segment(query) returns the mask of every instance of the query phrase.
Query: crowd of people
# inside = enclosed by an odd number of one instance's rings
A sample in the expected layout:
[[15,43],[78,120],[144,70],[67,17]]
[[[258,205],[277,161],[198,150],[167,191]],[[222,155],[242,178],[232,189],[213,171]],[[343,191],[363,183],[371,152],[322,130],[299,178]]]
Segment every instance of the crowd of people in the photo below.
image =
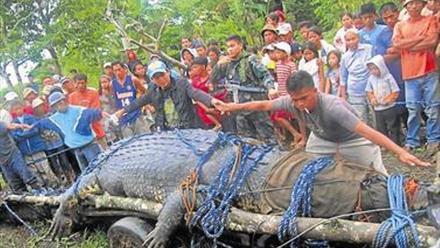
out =
[[[377,9],[373,3],[362,4],[357,14],[341,13],[341,26],[331,43],[325,40],[325,32],[310,20],[293,25],[287,21],[283,11],[277,10],[267,15],[260,35],[264,44],[261,49],[249,48],[240,36],[232,35],[225,40],[226,51],[222,51],[221,41],[181,38],[180,62],[185,66],[176,68],[157,54],[151,54],[147,63],[140,61],[133,50],[126,50],[127,60],[104,63],[98,89],[90,88],[87,75],[75,72],[71,77],[47,76],[37,83],[32,79],[20,96],[12,91],[5,95],[0,115],[0,162],[2,174],[14,192],[70,184],[100,152],[116,141],[146,132],[157,132],[181,128],[200,128],[235,133],[273,144],[278,143],[287,149],[305,147],[308,152],[319,155],[335,154],[368,166],[372,164],[377,171],[387,173],[382,161],[379,145],[397,154],[400,160],[412,165],[428,165],[409,154],[412,150],[424,147],[429,154],[438,151],[440,146],[440,101],[439,68],[440,0],[405,0],[401,6],[390,1]],[[425,135],[421,135],[421,126],[425,127]]]

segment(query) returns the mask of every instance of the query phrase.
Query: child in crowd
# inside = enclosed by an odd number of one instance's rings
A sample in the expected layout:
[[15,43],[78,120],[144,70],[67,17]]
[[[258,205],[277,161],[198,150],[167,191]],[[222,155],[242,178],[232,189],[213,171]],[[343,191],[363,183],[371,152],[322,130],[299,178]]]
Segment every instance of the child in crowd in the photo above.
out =
[[221,54],[221,51],[216,47],[212,47],[208,49],[208,54],[209,62],[212,68],[213,67],[217,64],[217,63],[220,58]]
[[[40,129],[40,134],[46,145],[46,149],[45,151],[48,157],[49,163],[52,170],[59,179],[64,177],[65,183],[66,186],[71,185],[74,181],[75,178],[73,169],[69,160],[66,150],[68,149],[64,144],[62,139],[59,134],[52,130],[46,129]],[[47,117],[46,107],[44,105],[44,101],[40,98],[38,98],[33,101],[32,105],[34,113],[35,119],[41,119]]]
[[[317,48],[314,43],[308,42],[304,44],[303,53],[303,57],[300,61],[299,64],[298,69],[301,70],[308,72],[312,77],[316,88],[321,90],[322,92],[323,86],[321,85],[321,80],[320,69],[323,68],[319,66],[320,62],[322,62],[319,58],[319,53]],[[323,82],[322,82],[323,85],[325,83]]]
[[[207,57],[196,57],[193,62],[190,68],[191,83],[194,88],[201,90],[208,93],[209,89],[209,82],[208,84],[209,75],[207,71],[208,61]],[[222,129],[222,126],[219,120],[220,116],[216,112],[215,110],[210,109],[202,103],[197,102],[196,109],[197,114],[204,124],[209,127],[214,126],[213,130],[217,131]]]
[[102,111],[98,109],[86,109],[82,107],[70,105],[68,104],[64,94],[59,92],[55,92],[50,94],[48,99],[50,105],[56,112],[47,118],[41,119],[31,130],[36,128],[43,129],[49,129],[55,131],[64,137],[63,139],[66,146],[73,149],[80,168],[83,172],[88,165],[102,150],[95,140],[95,135],[91,128],[92,123],[101,119],[103,115]]
[[265,19],[265,24],[273,25],[274,27],[278,27],[279,23],[280,23],[280,19],[279,15],[276,14],[278,13],[272,12],[268,14]]
[[339,88],[340,84],[340,69],[341,53],[337,50],[333,50],[328,54],[327,61],[328,70],[326,74],[326,81],[324,93],[334,95],[336,96],[340,96]]
[[183,63],[186,67],[186,69],[182,69],[181,72],[184,77],[189,78],[189,68],[191,65],[193,60],[196,56],[196,51],[192,49],[188,48],[186,49],[182,49],[181,54],[181,58],[182,56]]
[[322,30],[318,27],[314,26],[309,29],[308,40],[308,41],[313,43],[316,47],[318,49],[319,57],[322,61],[326,61],[327,60],[327,56],[330,51],[335,50],[335,47],[323,39],[323,34]]
[[389,71],[382,56],[381,55],[377,55],[367,62],[367,64],[370,74],[365,90],[370,103],[373,107],[375,116],[376,129],[387,136],[397,144],[400,144],[400,123],[397,115],[398,113],[396,106],[396,100],[399,95],[399,88],[395,80]]
[[358,13],[354,15],[353,16],[353,24],[355,29],[360,30],[364,27],[364,23],[359,13]]
[[275,49],[272,43],[263,48],[263,57],[261,61],[261,63],[265,65],[267,70],[271,73],[272,76],[276,79],[275,69],[276,65],[275,61],[276,59],[274,51]]
[[353,16],[351,13],[345,12],[341,15],[342,26],[337,32],[334,38],[334,46],[342,53],[346,52],[345,40],[344,35],[345,37],[345,32],[349,29],[354,28],[353,20]]
[[[107,113],[112,114],[116,112],[115,101],[114,96],[112,91],[111,78],[104,74],[100,78],[100,82],[98,92],[100,97],[101,107],[103,111]],[[106,135],[107,143],[111,144],[123,138],[121,131],[119,126],[113,124],[110,119],[103,120],[103,124]]]
[[303,55],[303,47],[298,43],[295,43],[291,44],[291,58],[292,62],[294,62],[298,69],[299,60],[300,61],[302,59]]
[[[30,169],[41,179],[44,184],[49,187],[56,187],[60,182],[52,171],[50,167],[44,151],[46,150],[46,145],[40,134],[39,129],[28,130],[16,129],[10,133],[13,138]],[[24,106],[22,102],[16,100],[10,103],[10,108],[16,115],[12,122],[18,124],[32,126],[39,120],[33,116],[24,113]]]
[[297,67],[290,59],[291,47],[288,43],[284,42],[274,43],[274,58],[276,62],[275,71],[278,87],[278,93],[283,96],[283,95],[287,95],[287,88],[286,83],[289,76],[297,71]]
[[[274,51],[276,62],[276,66],[275,70],[277,81],[277,89],[280,96],[284,96],[288,94],[287,91],[287,81],[290,76],[297,71],[296,65],[291,61],[290,57],[291,51],[291,47],[288,43],[284,42],[274,43]],[[271,114],[271,119],[283,129],[288,131],[294,139],[293,145],[297,144],[301,136],[300,132],[294,128],[291,122],[294,119],[292,115],[285,111],[276,111]],[[282,140],[285,140],[286,136],[280,131],[276,133],[280,134]]]

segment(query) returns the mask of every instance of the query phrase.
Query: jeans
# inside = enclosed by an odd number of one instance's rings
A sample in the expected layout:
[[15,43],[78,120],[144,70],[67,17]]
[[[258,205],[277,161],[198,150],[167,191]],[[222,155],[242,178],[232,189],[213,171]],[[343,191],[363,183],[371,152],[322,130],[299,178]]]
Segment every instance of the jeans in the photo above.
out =
[[84,171],[92,160],[101,152],[101,148],[100,147],[97,143],[93,142],[81,147],[77,148],[74,150],[75,156],[78,162],[79,168],[80,166],[81,171]]
[[32,185],[30,184],[34,184],[39,181],[36,176],[28,167],[20,151],[16,149],[10,156],[9,160],[5,163],[0,165],[3,173],[11,190],[16,193],[19,192],[26,191],[26,187],[25,184]]
[[407,134],[406,145],[414,148],[421,145],[419,133],[422,109],[428,118],[426,122],[426,126],[427,144],[436,144],[440,143],[440,90],[438,74],[437,71],[424,76],[408,80],[405,81],[406,105],[409,114],[407,123],[408,129]]
[[356,111],[358,115],[361,119],[363,122],[368,123],[368,114],[369,110],[366,96],[358,96],[348,95],[347,102],[349,102]]

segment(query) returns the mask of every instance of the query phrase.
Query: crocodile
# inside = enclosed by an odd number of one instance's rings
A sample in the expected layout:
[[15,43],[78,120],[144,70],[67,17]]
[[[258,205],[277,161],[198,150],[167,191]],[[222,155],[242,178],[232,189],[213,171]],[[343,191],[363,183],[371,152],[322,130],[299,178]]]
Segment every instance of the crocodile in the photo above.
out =
[[[59,196],[60,205],[55,214],[50,230],[53,237],[59,237],[67,234],[78,220],[77,213],[81,196],[97,191],[106,192],[111,195],[140,198],[162,203],[163,207],[148,241],[151,248],[165,247],[174,230],[182,223],[186,211],[182,199],[182,192],[178,187],[197,167],[199,155],[204,153],[218,141],[219,133],[213,131],[193,129],[145,134],[118,142],[102,153],[90,164],[88,170],[79,177],[73,186]],[[300,166],[293,167],[279,166],[293,163],[301,165],[314,158],[302,151],[288,152],[275,147],[267,150],[248,177],[240,192],[257,192],[246,194],[238,194],[232,204],[241,209],[253,212],[266,214],[284,210],[289,207],[291,187],[298,176]],[[353,176],[354,187],[359,188],[364,198],[360,204],[363,210],[382,208],[388,208],[386,182],[386,178],[371,170],[354,168],[350,172]],[[198,173],[198,183],[197,188],[205,188],[214,180],[229,154],[237,153],[237,144],[226,144],[218,147],[201,167]],[[321,194],[319,202],[315,200],[315,191],[312,199],[313,217],[330,217],[352,211],[344,207],[344,200],[338,198],[345,194],[341,191],[327,196]],[[278,174],[283,184],[271,185],[268,175]],[[288,188],[284,194],[276,191],[263,191],[274,186]],[[367,179],[371,182],[373,178],[377,182],[374,187],[362,187]],[[321,198],[333,198],[331,209]],[[426,195],[421,193],[420,198],[426,207],[427,203]],[[255,146],[262,147],[254,140],[249,139],[245,141]],[[198,202],[203,202],[203,193],[196,196]],[[318,186],[324,179],[317,176],[315,180]],[[351,205],[357,204],[357,199],[352,199]],[[334,189],[346,188],[340,185]],[[351,164],[342,160],[343,165]],[[342,181],[346,178],[335,178]]]

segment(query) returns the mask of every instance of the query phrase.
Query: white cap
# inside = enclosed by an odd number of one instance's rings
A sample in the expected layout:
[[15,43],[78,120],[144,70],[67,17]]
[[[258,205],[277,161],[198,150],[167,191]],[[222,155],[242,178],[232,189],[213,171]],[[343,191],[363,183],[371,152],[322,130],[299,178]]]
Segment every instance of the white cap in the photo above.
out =
[[37,98],[32,101],[32,108],[34,109],[43,104],[44,104],[44,101],[40,98],[39,97]]
[[278,34],[280,35],[284,35],[290,32],[292,32],[292,28],[291,24],[287,23],[282,23],[284,24],[279,25],[277,29]]
[[53,79],[57,81],[59,81],[62,77],[60,75],[56,74],[52,76]]
[[273,43],[269,44],[264,47],[263,46],[263,50],[268,50],[273,51],[275,48],[273,44],[271,44]]
[[291,55],[291,47],[288,43],[284,42],[279,42],[274,44],[275,49],[281,50],[285,52],[289,55]]
[[109,62],[105,63],[104,63],[103,67],[104,69],[108,67],[111,67],[112,64]]
[[19,97],[17,93],[12,91],[7,93],[6,93],[4,97],[7,102],[11,101],[15,99],[18,99]]

